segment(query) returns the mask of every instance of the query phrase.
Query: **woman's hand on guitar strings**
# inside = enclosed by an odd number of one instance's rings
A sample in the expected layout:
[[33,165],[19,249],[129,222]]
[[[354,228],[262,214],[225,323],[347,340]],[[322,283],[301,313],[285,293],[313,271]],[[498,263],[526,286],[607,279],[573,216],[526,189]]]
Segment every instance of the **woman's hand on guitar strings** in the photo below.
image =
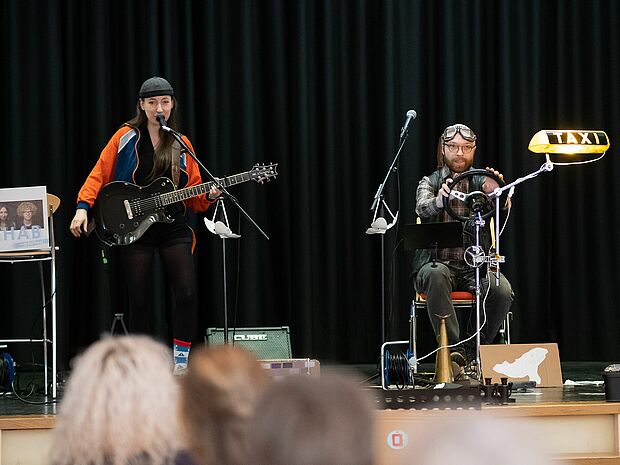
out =
[[221,194],[221,190],[215,187],[211,187],[210,192],[209,190],[208,196],[209,200],[214,200],[218,198]]

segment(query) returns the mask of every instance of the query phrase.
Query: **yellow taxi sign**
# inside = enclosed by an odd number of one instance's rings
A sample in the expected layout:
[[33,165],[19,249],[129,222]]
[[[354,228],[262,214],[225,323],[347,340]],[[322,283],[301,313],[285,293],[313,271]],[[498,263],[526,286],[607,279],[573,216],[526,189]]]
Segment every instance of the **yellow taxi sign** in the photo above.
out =
[[610,145],[609,139],[607,135],[604,131],[596,130],[577,130],[556,129],[552,130],[542,130],[536,133],[532,138],[528,146],[529,150],[535,153],[550,154],[603,154],[609,149]]

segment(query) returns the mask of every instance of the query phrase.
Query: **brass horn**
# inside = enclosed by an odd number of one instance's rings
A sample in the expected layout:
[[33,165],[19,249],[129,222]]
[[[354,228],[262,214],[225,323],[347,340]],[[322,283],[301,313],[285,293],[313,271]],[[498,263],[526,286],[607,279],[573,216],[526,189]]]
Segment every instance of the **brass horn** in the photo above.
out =
[[440,324],[439,349],[436,356],[435,372],[434,381],[438,383],[452,383],[454,379],[450,354],[448,346],[448,339],[446,325],[446,319],[449,315],[439,316],[441,315],[436,315],[440,320]]

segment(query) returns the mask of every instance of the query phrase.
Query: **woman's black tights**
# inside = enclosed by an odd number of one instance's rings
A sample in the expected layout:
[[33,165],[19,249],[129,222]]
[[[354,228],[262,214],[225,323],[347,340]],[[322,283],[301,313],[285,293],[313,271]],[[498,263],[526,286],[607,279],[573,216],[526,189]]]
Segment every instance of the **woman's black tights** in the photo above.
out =
[[167,279],[174,294],[174,307],[172,317],[172,332],[175,339],[191,342],[194,337],[198,306],[195,270],[191,250],[191,243],[184,243],[163,244],[157,248],[138,245],[123,247],[119,251],[125,274],[130,305],[129,320],[129,330],[134,333],[151,334],[150,323],[152,319],[153,264],[156,248],[161,258]]

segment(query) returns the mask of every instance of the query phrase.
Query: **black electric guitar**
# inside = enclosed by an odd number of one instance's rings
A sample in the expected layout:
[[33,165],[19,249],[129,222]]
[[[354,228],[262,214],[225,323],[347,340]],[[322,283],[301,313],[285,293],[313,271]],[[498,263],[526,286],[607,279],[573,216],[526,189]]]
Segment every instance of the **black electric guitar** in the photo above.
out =
[[[101,241],[111,246],[132,244],[140,238],[151,225],[157,222],[170,222],[174,220],[165,212],[168,206],[209,192],[215,183],[209,182],[176,190],[172,181],[164,176],[157,179],[147,186],[141,187],[131,183],[122,181],[116,181],[105,185],[100,191],[92,210],[94,222],[94,229]],[[252,180],[261,183],[277,176],[277,164],[261,165],[257,164],[249,171],[219,179],[220,184],[227,187]]]

